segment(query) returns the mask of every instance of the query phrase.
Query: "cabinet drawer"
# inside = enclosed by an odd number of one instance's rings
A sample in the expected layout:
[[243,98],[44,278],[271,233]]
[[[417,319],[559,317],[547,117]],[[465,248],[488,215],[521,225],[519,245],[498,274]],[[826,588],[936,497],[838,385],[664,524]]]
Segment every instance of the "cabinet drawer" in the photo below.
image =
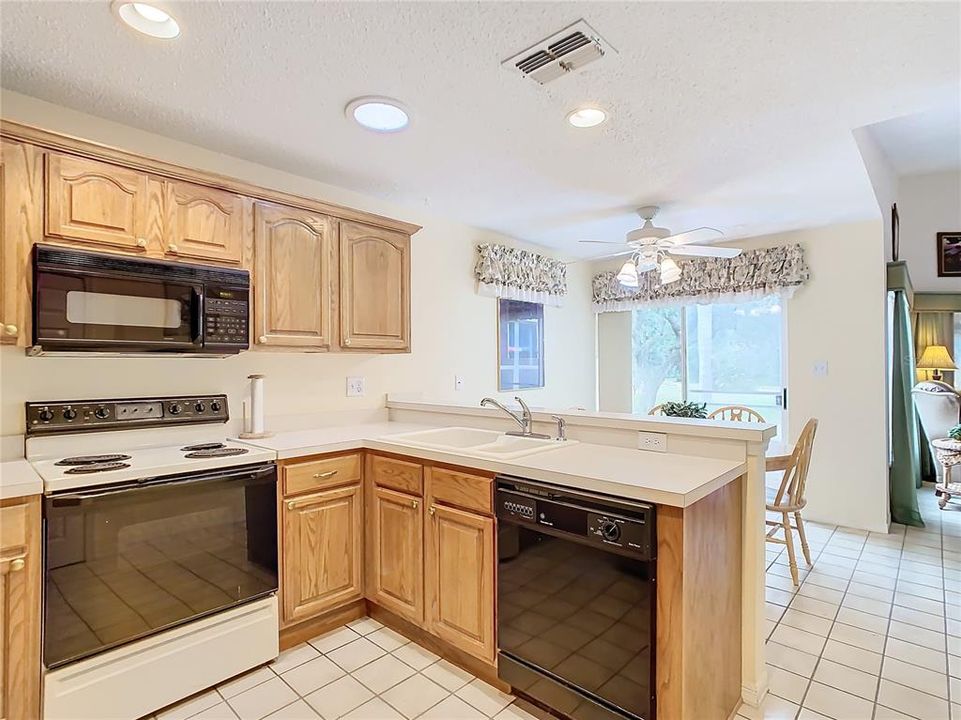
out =
[[21,504],[0,508],[0,551],[25,545],[26,539],[27,505]]
[[488,514],[492,513],[493,504],[492,495],[493,480],[489,478],[435,467],[430,467],[429,472],[429,494],[431,503],[437,502],[469,509]]
[[284,466],[284,496],[359,481],[361,476],[361,462],[359,453],[348,455],[338,456]]
[[423,467],[419,464],[371,454],[368,458],[368,471],[372,480],[376,485],[402,491],[420,496],[423,494]]

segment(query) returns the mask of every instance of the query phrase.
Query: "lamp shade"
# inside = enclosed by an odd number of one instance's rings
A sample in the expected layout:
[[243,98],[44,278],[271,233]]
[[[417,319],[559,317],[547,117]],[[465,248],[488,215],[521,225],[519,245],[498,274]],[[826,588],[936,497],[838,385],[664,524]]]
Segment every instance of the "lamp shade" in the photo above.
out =
[[946,347],[942,345],[929,345],[924,350],[917,364],[917,369],[922,370],[955,370],[957,367],[951,357]]

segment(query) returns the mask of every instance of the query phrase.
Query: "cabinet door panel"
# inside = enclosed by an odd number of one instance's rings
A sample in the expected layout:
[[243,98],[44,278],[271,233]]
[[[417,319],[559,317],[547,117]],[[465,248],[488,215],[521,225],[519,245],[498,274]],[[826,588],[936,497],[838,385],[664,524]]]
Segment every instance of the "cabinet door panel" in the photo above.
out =
[[12,522],[15,528],[4,527],[0,541],[0,719],[39,718],[41,665],[40,658],[41,565],[40,546],[40,497],[35,497],[0,508],[0,524],[7,525]]
[[328,348],[330,343],[331,247],[331,226],[327,217],[291,208],[258,203],[255,207],[255,341],[261,345],[315,348]]
[[371,535],[369,543],[368,587],[371,599],[382,606],[419,624],[424,621],[423,568],[423,518],[420,498],[369,484],[371,501],[368,518]]
[[357,223],[343,222],[341,226],[340,257],[341,344],[348,349],[410,350],[409,322],[410,318],[410,237],[403,234]]
[[43,238],[42,180],[43,176],[42,153],[34,146],[4,141],[0,147],[0,239],[0,333],[0,341],[26,346],[31,340],[30,317],[31,288],[30,255],[32,244]]
[[243,199],[234,194],[184,182],[165,182],[166,222],[163,245],[165,254],[173,258],[193,259],[234,264],[240,264],[243,246]]
[[426,585],[428,596],[428,628],[432,633],[462,650],[488,662],[493,662],[495,652],[494,629],[494,521],[489,518],[438,505],[431,505],[426,540]]
[[284,570],[283,599],[285,623],[298,622],[362,597],[362,492],[360,484],[284,501]]
[[50,235],[114,249],[141,251],[146,250],[145,230],[147,206],[147,176],[143,173],[90,160],[52,153],[47,155],[46,200],[46,232]]

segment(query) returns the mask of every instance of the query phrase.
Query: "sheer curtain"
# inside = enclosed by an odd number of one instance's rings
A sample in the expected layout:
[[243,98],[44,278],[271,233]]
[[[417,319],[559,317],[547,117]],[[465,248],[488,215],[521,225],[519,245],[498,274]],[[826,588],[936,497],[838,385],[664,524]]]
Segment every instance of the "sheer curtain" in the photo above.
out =
[[907,294],[903,289],[896,289],[894,301],[892,337],[893,355],[892,382],[892,439],[893,459],[889,473],[889,483],[891,514],[894,521],[902,524],[923,527],[924,523],[918,508],[916,490],[920,486],[918,425],[911,393],[915,380],[915,352]]

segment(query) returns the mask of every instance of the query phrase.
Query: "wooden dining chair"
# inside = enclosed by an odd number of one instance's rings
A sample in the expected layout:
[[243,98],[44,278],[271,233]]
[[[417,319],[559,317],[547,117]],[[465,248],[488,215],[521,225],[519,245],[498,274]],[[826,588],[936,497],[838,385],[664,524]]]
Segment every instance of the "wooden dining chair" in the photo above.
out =
[[710,413],[706,418],[739,422],[754,422],[763,423],[767,421],[757,412],[749,407],[738,405],[730,405],[718,408]]
[[[766,463],[766,471],[783,471],[781,482],[771,502],[766,503],[766,511],[781,513],[781,521],[766,520],[766,525],[772,528],[766,532],[766,541],[786,545],[792,578],[794,585],[799,585],[798,572],[792,530],[797,529],[806,565],[811,568],[811,559],[800,511],[806,506],[805,491],[807,478],[818,421],[813,418],[808,420],[801,432],[793,451],[790,455],[768,457]],[[784,531],[784,539],[775,536],[780,529]],[[790,523],[793,514],[795,524]]]

